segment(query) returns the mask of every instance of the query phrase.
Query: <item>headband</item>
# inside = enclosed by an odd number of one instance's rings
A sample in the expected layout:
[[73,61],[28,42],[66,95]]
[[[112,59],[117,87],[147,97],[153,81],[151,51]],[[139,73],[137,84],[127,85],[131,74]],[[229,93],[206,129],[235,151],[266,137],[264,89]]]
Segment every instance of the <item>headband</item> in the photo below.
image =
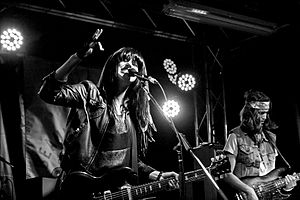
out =
[[268,101],[264,102],[260,101],[252,101],[248,103],[250,104],[250,106],[255,109],[258,109],[269,110],[270,106],[270,102]]

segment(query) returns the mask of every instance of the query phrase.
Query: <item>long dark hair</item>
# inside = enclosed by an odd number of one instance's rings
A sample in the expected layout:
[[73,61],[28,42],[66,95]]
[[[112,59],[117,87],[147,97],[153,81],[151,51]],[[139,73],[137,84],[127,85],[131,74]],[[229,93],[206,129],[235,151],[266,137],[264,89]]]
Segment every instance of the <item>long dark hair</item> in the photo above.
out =
[[247,131],[248,133],[253,134],[257,133],[259,130],[256,129],[256,122],[255,117],[257,114],[257,109],[251,107],[250,102],[270,102],[270,108],[265,121],[263,125],[262,130],[270,131],[278,128],[277,124],[270,119],[270,115],[269,113],[271,110],[271,101],[269,97],[264,93],[256,90],[250,89],[244,93],[245,104],[241,111],[240,112],[240,118],[242,129]]
[[[151,127],[156,130],[155,126],[152,120],[150,112],[150,108],[148,96],[143,88],[143,86],[146,90],[150,89],[147,82],[143,82],[138,79],[136,79],[129,87],[124,97],[128,99],[128,107],[130,114],[132,120],[135,125],[137,133],[138,139],[139,147],[143,153],[145,153],[148,145],[148,141],[153,141]],[[99,81],[97,85],[102,95],[105,99],[109,107],[112,103],[112,100],[117,90],[117,75],[118,64],[122,61],[127,61],[131,59],[137,63],[138,67],[139,73],[143,75],[147,75],[146,65],[143,57],[139,51],[133,48],[129,47],[122,47],[111,55],[107,60],[101,73]]]

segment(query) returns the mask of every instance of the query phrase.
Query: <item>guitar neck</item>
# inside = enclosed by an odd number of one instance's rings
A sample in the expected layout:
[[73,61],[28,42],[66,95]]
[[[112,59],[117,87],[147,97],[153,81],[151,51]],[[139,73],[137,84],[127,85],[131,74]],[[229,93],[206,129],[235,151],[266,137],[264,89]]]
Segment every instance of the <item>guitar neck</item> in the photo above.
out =
[[132,196],[133,199],[137,199],[142,197],[147,196],[151,194],[154,194],[158,192],[166,190],[168,188],[169,188],[173,190],[176,188],[170,188],[169,183],[171,180],[175,180],[173,177],[171,178],[164,179],[160,181],[157,181],[149,183],[143,185],[135,186],[131,187],[130,192]]
[[[171,180],[175,180],[173,177],[171,178],[164,179],[160,181],[156,181],[141,185],[137,186],[133,186],[131,189],[131,193],[134,200],[135,198],[133,197],[141,197],[145,196],[169,189],[177,189],[175,188],[170,188],[169,183]],[[202,169],[201,169],[193,171],[189,172],[188,172],[184,174],[184,182],[186,183],[195,181],[203,179],[205,176]]]
[[[205,174],[202,169],[199,169],[197,170],[185,173],[184,175],[184,179],[185,183],[193,182],[196,181],[204,179],[206,175]],[[209,169],[208,167],[207,169]]]
[[[94,196],[93,199],[102,200],[121,200],[128,199],[132,200],[141,198],[161,191],[178,189],[179,188],[169,186],[170,181],[175,181],[175,177],[171,177],[159,181],[155,181],[141,185],[135,186],[126,186],[122,187],[120,191],[114,192],[108,191],[110,190],[104,192],[98,196]],[[219,157],[216,162],[215,160],[210,166],[206,168],[212,174],[216,177],[221,175],[230,171],[230,163],[227,157]],[[203,179],[207,176],[203,171],[203,169],[198,169],[196,170],[184,173],[183,177],[183,183],[187,183]]]
[[[286,186],[287,185],[285,181],[285,178],[280,178],[282,179],[274,180],[274,182],[272,184],[276,186],[278,188],[282,188]],[[295,181],[299,181],[300,179],[300,173],[296,173],[295,175],[291,175],[297,180]]]
[[[170,190],[174,190],[177,188],[173,187],[169,187],[169,182],[176,179],[172,177],[171,178],[167,178],[159,181],[156,181],[136,186],[126,187],[125,187],[119,191],[113,193],[109,192],[105,192],[104,194],[99,197],[95,197],[97,198],[95,199],[102,200],[108,199],[115,200],[134,199],[138,199],[167,189]],[[205,176],[202,169],[201,169],[185,173],[184,176],[184,181],[186,182],[190,182],[199,180],[204,178]]]

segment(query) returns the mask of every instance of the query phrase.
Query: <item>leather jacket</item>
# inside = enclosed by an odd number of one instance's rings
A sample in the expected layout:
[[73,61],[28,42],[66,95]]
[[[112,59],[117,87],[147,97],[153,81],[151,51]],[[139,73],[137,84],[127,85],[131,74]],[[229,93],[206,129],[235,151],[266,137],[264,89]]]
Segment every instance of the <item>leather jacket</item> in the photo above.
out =
[[[92,82],[87,80],[83,81],[78,84],[70,85],[65,82],[56,80],[54,77],[54,71],[43,79],[43,84],[38,93],[41,99],[48,103],[71,108],[68,116],[67,129],[64,145],[65,148],[61,158],[61,166],[65,171],[74,170],[82,170],[89,171],[95,157],[99,150],[99,145],[101,145],[102,138],[107,128],[109,119],[107,105],[100,93],[96,85]],[[133,163],[133,165],[137,165],[139,175],[147,179],[148,175],[155,170],[138,159],[137,163]]]

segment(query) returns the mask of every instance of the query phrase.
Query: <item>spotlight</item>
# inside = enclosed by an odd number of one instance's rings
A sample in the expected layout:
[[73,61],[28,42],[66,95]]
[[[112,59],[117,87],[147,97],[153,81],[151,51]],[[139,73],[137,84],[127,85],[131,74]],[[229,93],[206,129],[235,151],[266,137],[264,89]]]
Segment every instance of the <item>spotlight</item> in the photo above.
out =
[[192,90],[195,86],[196,82],[196,78],[192,75],[186,73],[184,74],[181,72],[177,70],[177,67],[175,63],[170,59],[166,58],[163,62],[164,67],[165,71],[166,69],[167,75],[171,83],[178,86],[181,90],[186,91]]
[[196,83],[195,79],[192,75],[188,74],[184,74],[180,76],[179,75],[177,83],[179,88],[184,91],[188,91],[194,88]]
[[163,62],[164,68],[167,72],[169,74],[175,74],[177,72],[177,68],[175,62],[170,59],[165,59]]
[[175,86],[177,83],[178,74],[172,75],[168,74],[168,77],[172,84],[173,83]]
[[20,32],[13,28],[14,29],[10,29],[10,28],[2,32],[1,36],[1,40],[2,48],[8,51],[15,51],[21,47],[23,43],[23,37]]
[[176,101],[172,100],[168,100],[167,103],[166,101],[162,107],[164,113],[169,117],[174,117],[179,114],[180,109],[179,105]]

